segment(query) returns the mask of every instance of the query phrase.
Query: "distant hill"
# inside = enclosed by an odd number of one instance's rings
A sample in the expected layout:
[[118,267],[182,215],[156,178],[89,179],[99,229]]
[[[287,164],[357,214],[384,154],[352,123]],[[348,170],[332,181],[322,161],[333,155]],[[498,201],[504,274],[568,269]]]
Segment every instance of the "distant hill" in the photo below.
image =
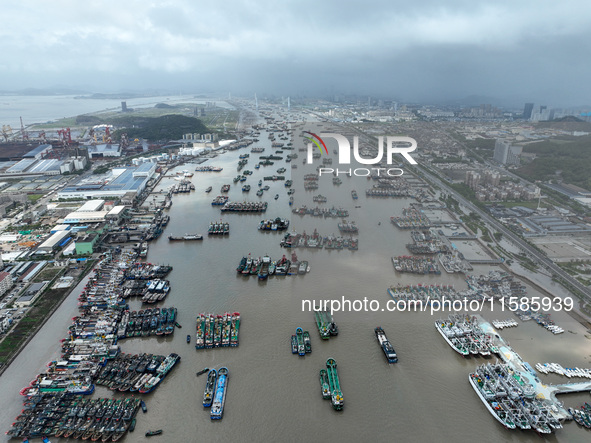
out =
[[120,139],[121,133],[127,133],[129,139],[140,138],[144,138],[151,141],[162,140],[177,140],[182,138],[183,134],[190,133],[206,133],[211,132],[199,119],[180,115],[167,115],[159,117],[144,117],[126,116],[118,118],[115,123],[117,127],[122,128],[115,131],[114,136],[116,140]]
[[557,171],[559,171],[560,177],[565,183],[573,184],[586,189],[591,190],[591,147],[591,135],[578,137],[568,136],[552,139],[526,145],[523,149],[524,152],[536,154],[536,158],[530,163],[522,166],[519,171],[532,181],[554,179],[558,178]]
[[159,103],[154,106],[154,107],[160,109],[172,109],[175,107],[170,105],[169,105],[165,103]]
[[582,120],[574,116],[566,116],[561,118],[550,121],[546,121],[540,122],[535,124],[536,127],[543,128],[557,129],[567,131],[574,131],[591,132],[591,123]]

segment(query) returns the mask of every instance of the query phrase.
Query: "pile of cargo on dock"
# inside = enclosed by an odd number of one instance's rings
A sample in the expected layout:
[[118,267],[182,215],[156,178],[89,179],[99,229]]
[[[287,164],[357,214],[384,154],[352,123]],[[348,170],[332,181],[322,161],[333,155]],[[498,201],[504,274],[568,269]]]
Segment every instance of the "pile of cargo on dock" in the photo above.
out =
[[431,227],[432,223],[430,219],[422,212],[413,207],[403,209],[403,216],[394,216],[390,218],[391,222],[399,228],[402,229],[423,229]]
[[195,349],[201,349],[220,347],[237,347],[239,344],[240,314],[238,311],[231,314],[226,312],[222,315],[200,313],[197,317],[196,336]]
[[415,256],[399,256],[395,257],[392,257],[392,262],[394,267],[397,272],[405,273],[424,274],[431,274],[440,275],[441,272],[437,263],[434,259],[425,257]]
[[224,204],[221,208],[221,212],[243,212],[241,213],[250,212],[265,212],[267,208],[268,204],[267,202],[248,202],[228,202]]

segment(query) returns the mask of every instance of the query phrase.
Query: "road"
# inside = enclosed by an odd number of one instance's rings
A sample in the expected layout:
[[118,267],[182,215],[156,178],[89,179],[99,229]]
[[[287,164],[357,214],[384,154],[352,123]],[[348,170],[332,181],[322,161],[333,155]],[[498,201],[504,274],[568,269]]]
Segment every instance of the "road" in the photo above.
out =
[[454,197],[460,203],[473,212],[477,214],[490,226],[502,234],[532,258],[540,265],[544,267],[554,274],[562,278],[582,293],[585,297],[585,301],[591,302],[591,290],[554,263],[549,258],[529,244],[492,217],[487,213],[459,194],[440,179],[431,173],[421,170],[423,177]]
[[[496,231],[502,233],[506,238],[517,246],[526,254],[540,265],[555,275],[567,282],[579,291],[583,296],[586,302],[591,303],[591,290],[554,263],[553,261],[513,232],[508,229],[501,223],[492,217],[486,212],[475,205],[446,184],[429,169],[429,172],[422,169],[418,175],[422,176],[426,181],[437,186],[454,197],[460,203],[471,211],[477,214],[491,227]],[[349,126],[348,129],[351,129],[375,143],[377,143],[377,139],[354,126]],[[410,167],[413,172],[418,173],[417,167]],[[344,125],[333,122],[332,123],[338,126],[344,126]]]

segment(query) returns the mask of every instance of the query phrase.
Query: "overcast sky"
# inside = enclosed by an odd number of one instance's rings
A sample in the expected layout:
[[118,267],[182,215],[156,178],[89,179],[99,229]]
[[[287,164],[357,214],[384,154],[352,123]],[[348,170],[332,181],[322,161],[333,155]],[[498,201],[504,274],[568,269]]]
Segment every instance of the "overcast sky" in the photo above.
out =
[[591,38],[591,1],[501,1],[479,2],[475,0],[403,1],[281,1],[273,0],[233,1],[205,0],[138,1],[20,0],[3,3],[0,30],[0,90],[62,86],[105,92],[150,88],[195,92],[204,91],[290,95],[305,94],[352,93],[388,96],[405,101],[431,101],[460,99],[472,95],[492,97],[508,103],[543,102],[556,106],[591,104],[590,60]]

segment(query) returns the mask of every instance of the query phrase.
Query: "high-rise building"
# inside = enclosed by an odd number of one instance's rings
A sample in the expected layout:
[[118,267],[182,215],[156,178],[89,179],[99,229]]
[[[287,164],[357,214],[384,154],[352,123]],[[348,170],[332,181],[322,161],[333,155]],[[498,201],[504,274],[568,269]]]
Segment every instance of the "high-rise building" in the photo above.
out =
[[523,113],[523,118],[527,120],[528,120],[531,118],[534,106],[534,103],[525,103],[525,105]]
[[481,178],[480,174],[474,171],[467,171],[466,173],[465,180],[465,184],[469,187],[474,190],[480,185],[480,178]]
[[513,146],[510,142],[501,139],[497,139],[495,145],[493,160],[500,164],[514,165],[518,165],[520,161],[519,157],[522,151],[522,146]]

